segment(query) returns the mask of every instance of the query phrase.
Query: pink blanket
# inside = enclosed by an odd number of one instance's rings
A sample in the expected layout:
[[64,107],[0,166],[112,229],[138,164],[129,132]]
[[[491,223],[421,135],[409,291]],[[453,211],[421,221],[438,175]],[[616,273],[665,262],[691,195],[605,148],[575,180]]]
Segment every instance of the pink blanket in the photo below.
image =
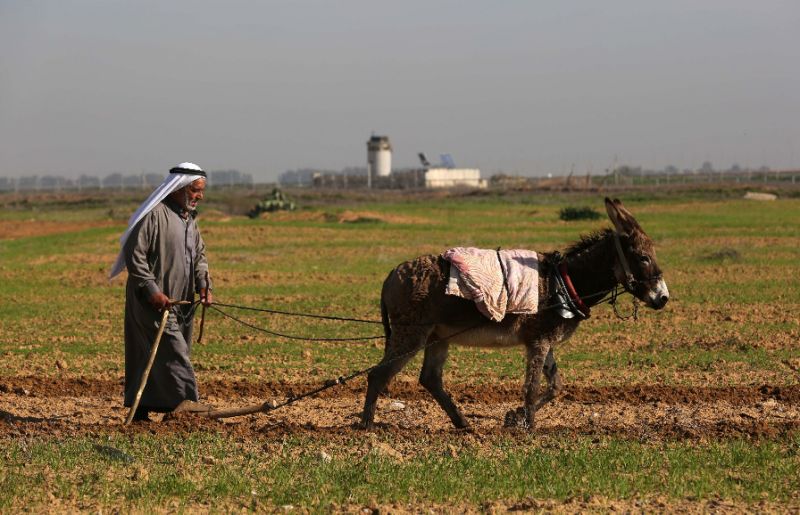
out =
[[452,264],[446,293],[473,300],[481,313],[494,321],[501,321],[506,313],[523,314],[537,313],[538,307],[538,296],[539,262],[536,252],[527,250],[503,250],[499,251],[483,249],[458,247],[446,251],[441,255]]

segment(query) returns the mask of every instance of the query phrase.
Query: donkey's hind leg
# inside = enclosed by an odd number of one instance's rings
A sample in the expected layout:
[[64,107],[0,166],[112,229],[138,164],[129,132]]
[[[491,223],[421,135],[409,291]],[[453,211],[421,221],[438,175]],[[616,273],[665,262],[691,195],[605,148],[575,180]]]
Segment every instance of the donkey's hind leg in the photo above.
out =
[[548,383],[548,388],[543,394],[534,408],[538,411],[543,406],[557,397],[563,388],[563,385],[553,353],[553,348],[551,347],[545,359],[543,371]]
[[364,407],[361,419],[361,426],[368,429],[373,425],[377,399],[391,380],[413,357],[424,344],[433,328],[415,328],[411,330],[400,328],[393,331],[387,343],[384,355],[381,361],[368,375],[368,384]]
[[527,357],[524,392],[524,404],[525,424],[529,430],[533,430],[535,426],[535,418],[536,408],[539,404],[540,392],[540,383],[543,370],[546,359],[551,347],[548,343],[538,343],[540,344],[528,346],[526,350]]
[[426,347],[423,364],[420,376],[420,382],[431,394],[449,417],[456,428],[467,428],[468,424],[465,418],[443,386],[443,367],[448,355],[449,342],[441,341]]

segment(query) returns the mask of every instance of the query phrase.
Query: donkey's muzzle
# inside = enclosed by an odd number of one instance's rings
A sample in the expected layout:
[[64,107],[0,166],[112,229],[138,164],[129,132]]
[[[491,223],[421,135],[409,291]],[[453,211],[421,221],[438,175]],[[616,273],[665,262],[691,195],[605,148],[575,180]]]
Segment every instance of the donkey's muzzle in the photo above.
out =
[[654,309],[661,309],[665,306],[669,299],[669,295],[661,295],[659,298],[654,301],[653,305]]
[[666,305],[669,299],[669,292],[666,284],[664,280],[660,279],[653,290],[651,290],[648,296],[648,300],[651,307],[656,310],[661,309]]

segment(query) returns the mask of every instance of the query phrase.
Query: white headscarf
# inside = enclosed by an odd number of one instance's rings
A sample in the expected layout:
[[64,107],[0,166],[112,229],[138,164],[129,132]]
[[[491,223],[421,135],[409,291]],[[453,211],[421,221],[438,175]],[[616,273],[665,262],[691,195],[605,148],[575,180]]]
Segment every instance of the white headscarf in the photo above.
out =
[[206,178],[206,174],[198,165],[188,162],[184,162],[172,168],[164,180],[139,207],[129,220],[127,229],[120,238],[120,252],[110,273],[109,281],[124,270],[126,266],[123,250],[126,241],[137,224],[155,207],[165,198],[173,192],[182,188],[201,178]]

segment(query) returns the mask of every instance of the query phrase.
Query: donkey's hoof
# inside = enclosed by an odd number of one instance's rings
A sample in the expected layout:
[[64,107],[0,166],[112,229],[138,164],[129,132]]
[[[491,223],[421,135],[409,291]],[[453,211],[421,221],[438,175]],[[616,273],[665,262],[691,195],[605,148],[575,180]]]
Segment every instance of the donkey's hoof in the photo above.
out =
[[466,420],[463,420],[459,421],[454,421],[453,423],[453,427],[454,431],[461,431],[468,432],[472,430],[471,426]]
[[353,423],[353,428],[354,428],[358,430],[370,430],[374,429],[375,426],[374,422],[361,420],[357,422]]
[[515,410],[510,410],[505,414],[503,427],[508,428],[515,428],[530,429],[530,425],[528,421],[527,411],[524,407],[520,407]]

